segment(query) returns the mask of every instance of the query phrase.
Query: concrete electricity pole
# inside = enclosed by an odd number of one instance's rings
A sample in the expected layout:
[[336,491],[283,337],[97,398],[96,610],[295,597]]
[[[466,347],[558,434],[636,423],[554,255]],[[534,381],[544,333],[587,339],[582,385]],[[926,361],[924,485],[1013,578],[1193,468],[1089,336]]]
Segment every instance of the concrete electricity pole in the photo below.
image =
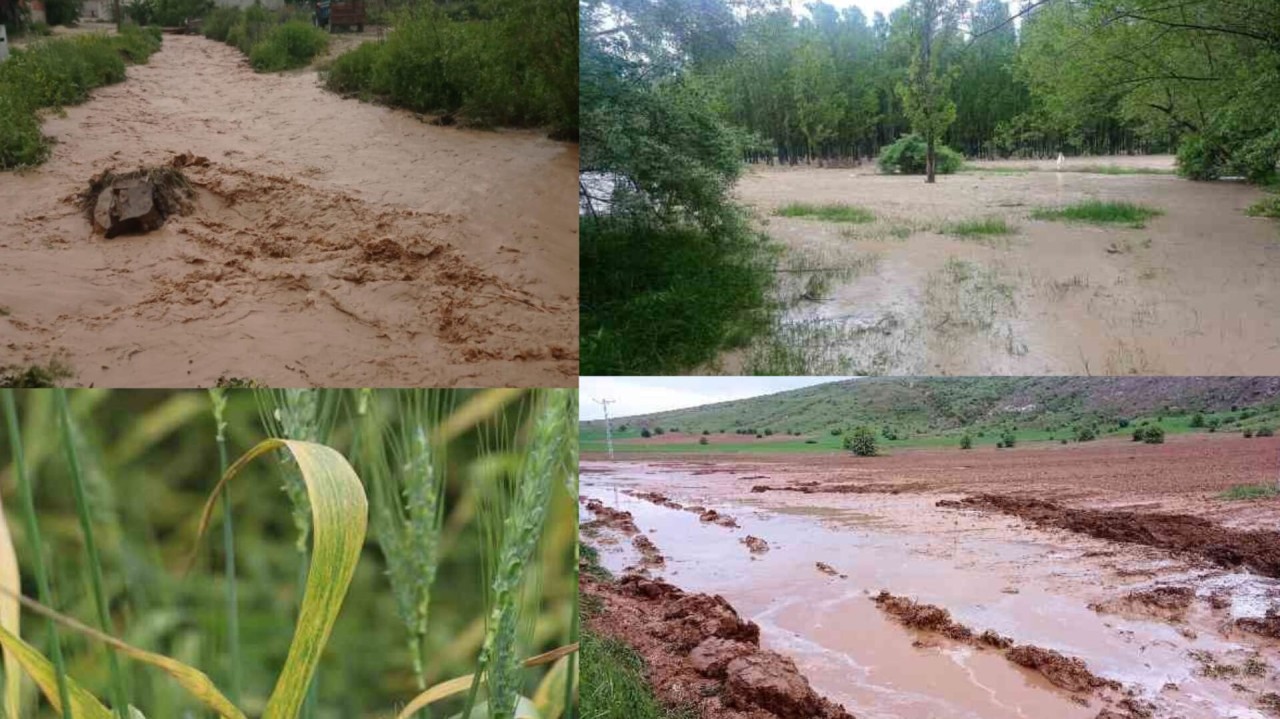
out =
[[610,417],[608,415],[608,405],[617,401],[606,399],[596,399],[594,401],[602,406],[606,428],[606,438],[608,451],[610,460],[614,460],[614,452],[612,442]]

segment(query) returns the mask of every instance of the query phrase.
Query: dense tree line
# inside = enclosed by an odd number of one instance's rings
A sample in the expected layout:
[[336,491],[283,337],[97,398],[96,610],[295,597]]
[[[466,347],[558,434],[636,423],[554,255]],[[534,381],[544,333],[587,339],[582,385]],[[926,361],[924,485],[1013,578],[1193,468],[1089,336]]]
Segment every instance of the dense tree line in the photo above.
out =
[[[1276,130],[1270,100],[1278,96],[1276,37],[1280,23],[1280,2],[1255,0],[913,0],[886,16],[814,1],[800,14],[772,0],[620,0],[604,4],[613,23],[585,41],[637,42],[663,47],[663,60],[706,93],[710,107],[722,118],[754,134],[743,150],[749,159],[782,162],[844,160],[869,157],[913,127],[909,89],[920,57],[922,10],[932,6],[932,77],[955,110],[939,140],[969,156],[1010,156],[1174,151],[1188,137],[1204,138],[1210,159],[1223,155],[1241,132],[1256,139]],[[1264,141],[1265,149],[1251,146],[1246,152],[1270,151],[1275,141]]]

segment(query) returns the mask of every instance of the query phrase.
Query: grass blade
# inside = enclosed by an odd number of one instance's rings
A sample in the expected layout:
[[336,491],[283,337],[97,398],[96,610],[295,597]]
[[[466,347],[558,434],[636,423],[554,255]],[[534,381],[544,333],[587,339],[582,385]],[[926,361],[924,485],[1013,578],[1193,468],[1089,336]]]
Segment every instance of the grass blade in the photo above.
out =
[[[418,695],[401,710],[395,719],[410,719],[414,713],[434,703],[468,690],[477,679],[477,675],[471,674],[446,681],[435,685]],[[562,658],[576,653],[580,647],[577,643],[560,647],[540,655],[524,660],[521,666],[529,668],[556,662]]]
[[[76,437],[65,390],[60,388],[55,390],[55,400],[62,429],[62,438],[64,450],[71,476],[79,522],[88,557],[92,592],[100,626],[104,633],[111,634],[111,621],[103,587],[104,583],[100,556],[95,538],[82,468],[76,446]],[[128,699],[118,661],[114,654],[108,654],[111,678],[114,712],[119,719],[127,719]]]
[[328,640],[360,557],[367,529],[368,505],[360,479],[344,457],[329,447],[309,442],[273,439],[259,443],[234,463],[216,486],[204,508],[197,536],[202,538],[209,525],[218,499],[228,483],[243,467],[254,459],[278,449],[287,449],[296,461],[307,492],[311,513],[312,550],[302,602],[294,637],[284,666],[266,706],[263,719],[294,719],[302,708],[324,647]]
[[[0,390],[12,452],[15,474],[23,506],[23,512],[27,541],[32,548],[33,566],[36,577],[38,596],[41,602],[49,606],[53,605],[47,567],[44,560],[44,546],[36,516],[33,491],[26,470],[25,448],[22,439],[12,389]],[[48,641],[51,648],[53,669],[56,677],[58,705],[69,707],[64,715],[68,719],[74,717],[74,709],[67,677],[60,639],[55,625],[50,623],[48,627]]]
[[[197,669],[174,659],[138,648],[26,597],[5,592],[0,592],[20,602],[23,606],[76,632],[102,642],[111,648],[131,658],[157,668],[169,675],[196,699],[215,711],[224,719],[246,719],[245,715],[220,692],[209,677]],[[43,672],[47,661],[32,649],[39,661],[29,657],[24,657],[24,666],[36,681],[44,688],[43,674],[33,673],[33,667]],[[68,678],[71,688],[72,704],[78,716],[94,718],[100,715],[91,710],[89,714],[80,714],[81,701],[77,701],[77,686]],[[15,641],[20,648],[27,646],[17,638],[10,635],[1,638],[8,644]],[[110,717],[112,713],[108,712],[104,716]],[[130,711],[126,704],[125,712]]]
[[[34,648],[6,629],[0,627],[0,641],[7,654],[12,654],[40,688],[56,712],[63,717],[75,716],[84,719],[110,719],[112,713],[88,691],[58,672],[54,665]],[[69,705],[71,710],[63,713],[63,707]],[[67,697],[65,704],[63,696]]]
[[[234,522],[229,491],[223,491],[223,534],[225,565],[228,646],[230,658],[230,683],[229,692],[231,700],[238,704],[241,698],[240,671],[242,665],[240,642],[238,596],[234,534]],[[211,388],[209,392],[216,424],[216,439],[219,457],[219,476],[225,475],[228,467],[225,412],[227,400],[225,389]]]

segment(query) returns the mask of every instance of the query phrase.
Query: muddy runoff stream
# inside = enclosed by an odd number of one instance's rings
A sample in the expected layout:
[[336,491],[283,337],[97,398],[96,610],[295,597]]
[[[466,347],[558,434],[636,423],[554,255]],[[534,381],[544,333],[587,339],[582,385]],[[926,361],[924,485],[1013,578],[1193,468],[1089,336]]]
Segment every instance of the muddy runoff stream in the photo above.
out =
[[[934,503],[955,494],[834,494],[750,493],[751,477],[662,464],[583,463],[583,495],[633,515],[635,524],[666,560],[641,570],[690,591],[719,594],[761,628],[761,646],[791,656],[818,692],[864,719],[1111,717],[1131,716],[1264,719],[1267,693],[1276,691],[1280,642],[1234,629],[1233,617],[1262,615],[1268,605],[1280,606],[1280,582],[1216,568],[1147,548],[1116,544],[1068,533],[1036,531],[1007,516],[940,508]],[[1001,653],[901,626],[871,600],[881,590],[947,609],[954,620],[978,633],[990,629],[1015,641],[1082,659],[1093,674],[1118,682],[1124,691],[1108,698],[1064,691],[1041,675],[1011,663]],[[599,548],[602,563],[616,574],[644,562],[633,543],[603,533],[583,540]],[[1196,599],[1175,613],[1124,600],[1131,592],[1172,585],[1191,587]],[[690,507],[713,509],[738,524],[706,522]],[[665,506],[637,494],[662,493],[673,503]],[[1115,706],[1116,697],[1132,700],[1124,709]]]
[[[32,170],[0,173],[0,367],[61,362],[71,369],[70,384],[109,386],[208,386],[221,377],[253,380],[271,386],[543,386],[560,384],[577,373],[577,230],[572,179],[577,173],[577,144],[552,141],[538,130],[480,130],[440,127],[407,112],[344,98],[322,89],[316,70],[257,75],[237,49],[199,37],[165,35],[163,48],[147,64],[129,68],[127,81],[95,91],[88,102],[45,117],[43,131],[56,141],[49,161]],[[93,232],[75,198],[97,173],[170,165],[179,157],[195,193],[192,210],[148,234],[105,238]]]

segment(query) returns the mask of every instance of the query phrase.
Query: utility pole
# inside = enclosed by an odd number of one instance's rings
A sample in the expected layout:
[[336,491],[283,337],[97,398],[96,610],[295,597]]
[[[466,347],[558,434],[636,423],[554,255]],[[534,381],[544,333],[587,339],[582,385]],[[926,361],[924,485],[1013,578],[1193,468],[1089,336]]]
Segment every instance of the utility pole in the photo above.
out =
[[595,399],[594,401],[602,406],[606,428],[606,438],[609,457],[611,461],[614,459],[614,452],[612,442],[610,417],[608,415],[608,405],[616,402],[616,400],[604,399]]

